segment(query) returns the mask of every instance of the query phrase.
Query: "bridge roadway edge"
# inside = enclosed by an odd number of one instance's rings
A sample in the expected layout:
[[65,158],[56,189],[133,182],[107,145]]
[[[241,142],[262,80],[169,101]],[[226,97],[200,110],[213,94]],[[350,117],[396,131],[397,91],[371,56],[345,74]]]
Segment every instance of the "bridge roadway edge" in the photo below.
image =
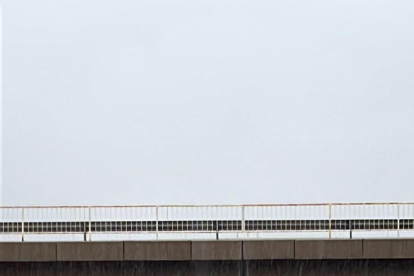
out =
[[140,241],[110,242],[46,242],[42,243],[32,242],[8,243],[0,243],[0,262],[49,262],[72,261],[196,261],[219,261],[256,260],[293,260],[358,259],[414,259],[414,239],[374,239],[370,240],[265,240],[225,241]]

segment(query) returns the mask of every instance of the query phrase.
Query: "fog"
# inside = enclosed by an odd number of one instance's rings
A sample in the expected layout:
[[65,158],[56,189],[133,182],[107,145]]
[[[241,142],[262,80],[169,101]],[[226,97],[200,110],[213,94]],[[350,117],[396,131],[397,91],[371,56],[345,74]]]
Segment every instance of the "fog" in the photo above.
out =
[[3,0],[3,100],[2,104],[3,124],[3,205],[177,204],[274,203],[398,201],[411,201],[414,190],[414,32],[414,1],[363,0],[337,1],[230,0],[226,1],[102,0],[39,0],[35,1]]

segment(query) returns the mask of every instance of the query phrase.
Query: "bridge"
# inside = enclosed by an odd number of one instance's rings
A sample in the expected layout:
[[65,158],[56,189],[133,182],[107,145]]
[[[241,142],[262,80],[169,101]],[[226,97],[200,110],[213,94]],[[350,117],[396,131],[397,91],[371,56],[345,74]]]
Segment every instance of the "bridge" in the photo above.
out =
[[209,239],[224,240],[228,239],[299,238],[348,239],[363,238],[407,238],[414,237],[414,203],[368,203],[336,204],[296,204],[274,205],[238,205],[134,206],[58,206],[36,207],[0,207],[0,241],[75,241],[156,240],[177,239],[182,240]]
[[[111,275],[123,275],[137,269],[144,271],[140,275],[236,275],[240,276],[265,275],[299,275],[304,270],[313,270],[316,275],[339,273],[343,275],[355,275],[355,271],[366,271],[368,276],[378,266],[391,266],[406,267],[407,275],[414,267],[414,230],[414,203],[368,203],[340,204],[245,205],[127,206],[94,206],[0,207],[0,275],[25,275],[31,272],[21,272],[22,268],[39,270],[42,275],[57,275],[63,270],[75,267],[90,273],[111,270]],[[3,268],[8,274],[2,274]]]

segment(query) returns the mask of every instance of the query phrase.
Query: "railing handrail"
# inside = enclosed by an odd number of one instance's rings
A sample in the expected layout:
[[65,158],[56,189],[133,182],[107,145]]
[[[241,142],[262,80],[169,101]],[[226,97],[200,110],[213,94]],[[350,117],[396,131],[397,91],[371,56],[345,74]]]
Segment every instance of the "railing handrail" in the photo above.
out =
[[343,203],[337,202],[339,203],[297,203],[293,204],[289,203],[271,204],[184,204],[180,205],[176,204],[149,205],[48,205],[40,206],[42,205],[30,206],[31,205],[23,206],[0,206],[0,208],[7,209],[16,209],[23,208],[27,209],[50,208],[138,208],[157,208],[155,207],[163,208],[186,207],[184,208],[199,207],[281,207],[288,206],[286,207],[305,206],[345,206],[368,205],[399,205],[414,204],[414,202],[357,202]]

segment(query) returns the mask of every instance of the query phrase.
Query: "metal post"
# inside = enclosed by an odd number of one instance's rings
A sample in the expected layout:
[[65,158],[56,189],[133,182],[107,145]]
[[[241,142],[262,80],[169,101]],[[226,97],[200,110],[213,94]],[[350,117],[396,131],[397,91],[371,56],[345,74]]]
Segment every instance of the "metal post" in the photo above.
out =
[[245,232],[245,207],[246,206],[242,205],[242,232]]
[[158,240],[158,230],[159,220],[158,209],[159,209],[157,205],[156,207],[156,240]]
[[88,207],[89,215],[89,243],[91,240],[91,236],[92,232],[91,229],[92,231],[91,222],[91,207]]
[[22,242],[24,242],[24,232],[25,234],[24,227],[24,208],[22,208],[22,220],[21,224],[22,230]]
[[331,209],[331,204],[329,204],[329,239],[331,239],[331,214],[332,216]]
[[399,239],[400,235],[400,204],[397,204],[397,217],[398,215],[397,220],[397,236]]

